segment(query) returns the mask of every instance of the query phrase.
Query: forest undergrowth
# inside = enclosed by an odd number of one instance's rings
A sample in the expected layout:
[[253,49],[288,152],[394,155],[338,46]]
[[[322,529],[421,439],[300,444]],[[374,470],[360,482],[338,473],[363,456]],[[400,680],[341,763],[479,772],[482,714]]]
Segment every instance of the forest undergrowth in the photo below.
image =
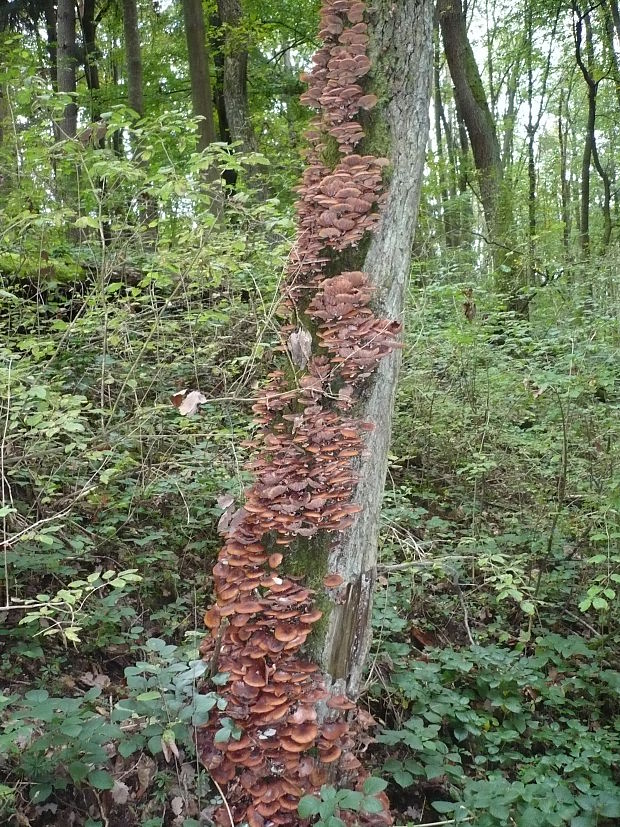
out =
[[[70,250],[54,252],[55,282],[48,277],[44,293],[28,273],[34,255],[40,268],[44,235],[15,253],[6,242],[0,254],[10,309],[3,319],[3,471],[8,481],[3,506],[7,610],[2,623],[2,713],[0,806],[16,824],[196,825],[208,823],[218,796],[196,760],[192,731],[207,719],[217,697],[196,691],[206,666],[198,657],[222,496],[239,496],[251,390],[268,371],[275,339],[273,298],[291,236],[289,212],[273,201],[249,208],[233,198],[224,221],[189,255],[171,243],[137,255],[125,244],[103,248],[105,263],[77,262]],[[373,656],[362,700],[373,728],[364,758],[387,783],[399,824],[443,821],[481,825],[606,825],[620,818],[620,802],[614,770],[620,755],[617,606],[619,524],[617,343],[620,304],[609,258],[588,281],[578,268],[536,293],[527,319],[506,310],[494,292],[461,278],[467,262],[418,261],[409,292],[406,343],[384,508]],[[185,389],[201,393],[195,405],[180,406]],[[8,263],[20,256],[19,280],[10,281]]]
[[[218,701],[214,692],[199,692],[207,664],[198,656],[223,506],[242,494],[252,392],[272,369],[278,341],[275,298],[295,229],[289,194],[300,164],[272,157],[268,176],[281,196],[255,198],[241,183],[218,217],[204,185],[204,171],[215,162],[240,176],[267,163],[261,155],[241,160],[220,143],[194,154],[186,114],[166,111],[139,122],[121,105],[107,113],[107,134],[123,133],[141,162],[75,141],[51,146],[35,119],[51,123],[67,102],[44,96],[34,68],[25,66],[18,92],[36,117],[20,136],[23,164],[30,174],[2,198],[0,241],[0,441],[3,604],[0,614],[0,823],[55,827],[193,827],[210,824],[219,795],[195,756],[194,735]],[[374,645],[361,703],[370,733],[362,744],[365,765],[386,782],[397,825],[468,824],[478,827],[609,827],[620,820],[617,768],[620,764],[618,588],[620,582],[619,327],[618,251],[549,260],[549,277],[529,294],[528,314],[516,313],[492,284],[484,255],[475,242],[460,251],[441,249],[428,231],[429,192],[423,202],[419,250],[409,291],[401,381],[382,519],[380,568],[374,613]],[[69,180],[77,168],[80,196],[77,211],[50,207],[49,180]],[[335,827],[346,801],[330,786],[323,789],[319,824]],[[235,727],[224,718],[220,738],[235,738]]]

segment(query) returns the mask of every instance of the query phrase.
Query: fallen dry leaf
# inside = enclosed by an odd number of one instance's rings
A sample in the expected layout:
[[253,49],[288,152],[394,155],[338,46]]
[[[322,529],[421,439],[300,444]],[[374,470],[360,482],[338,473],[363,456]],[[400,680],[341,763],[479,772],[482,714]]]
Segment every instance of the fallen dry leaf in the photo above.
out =
[[205,403],[209,400],[199,391],[188,391],[184,390],[178,392],[171,397],[171,401],[174,406],[178,408],[179,412],[182,416],[193,416],[197,411],[200,405]]
[[302,369],[306,367],[311,356],[312,336],[305,328],[300,328],[289,335],[287,346],[290,353],[293,364]]
[[122,805],[128,802],[129,796],[129,787],[123,782],[115,779],[111,792],[111,797],[116,804]]

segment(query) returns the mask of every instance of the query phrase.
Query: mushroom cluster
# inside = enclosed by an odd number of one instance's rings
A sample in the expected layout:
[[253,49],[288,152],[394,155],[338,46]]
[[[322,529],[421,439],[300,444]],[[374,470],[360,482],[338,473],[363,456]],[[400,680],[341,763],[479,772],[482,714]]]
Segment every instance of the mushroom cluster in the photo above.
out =
[[[252,827],[300,824],[296,809],[301,795],[318,790],[336,761],[341,782],[360,789],[366,775],[353,751],[363,715],[347,697],[328,692],[318,666],[303,656],[302,648],[322,613],[314,607],[315,591],[281,570],[289,547],[317,534],[336,535],[351,526],[361,507],[353,501],[365,435],[374,425],[354,418],[352,411],[362,386],[383,358],[399,347],[400,324],[376,316],[371,308],[373,289],[366,273],[348,270],[334,277],[334,253],[352,248],[377,224],[382,198],[382,172],[387,160],[353,152],[365,133],[358,115],[378,102],[361,84],[371,69],[364,1],[355,0],[323,0],[320,35],[325,43],[315,57],[305,101],[321,110],[307,136],[311,146],[298,205],[299,233],[292,255],[283,302],[295,322],[281,326],[282,352],[288,355],[287,369],[274,371],[252,406],[258,428],[249,446],[255,451],[248,467],[254,478],[242,506],[221,525],[226,539],[214,568],[215,602],[203,618],[210,634],[200,649],[212,668],[228,677],[218,690],[223,700],[197,735],[200,757],[214,779],[226,788],[226,800],[235,823],[247,822]],[[322,585],[334,599],[346,599],[350,587],[337,572],[326,575]],[[390,825],[388,800],[383,796],[384,810],[378,814],[355,813],[355,824]],[[337,147],[338,159],[330,165],[326,159],[330,144]],[[223,806],[215,816],[219,824],[231,823]],[[304,318],[313,332],[300,323]]]
[[370,110],[379,102],[375,95],[366,93],[357,81],[367,75],[371,68],[371,62],[366,52],[368,43],[367,25],[364,21],[365,3],[346,0],[329,0],[322,5],[320,35],[324,44],[313,57],[314,66],[310,74],[302,74],[301,79],[309,84],[308,89],[301,97],[301,102],[320,110],[322,118],[315,120],[307,136],[310,141],[321,147],[324,137],[322,121],[327,125],[327,134],[336,139],[341,152],[348,153],[365,136],[362,127],[355,119],[361,109]]
[[379,220],[380,213],[374,208],[382,203],[382,171],[388,161],[374,156],[353,154],[345,156],[334,170],[319,176],[319,168],[312,167],[312,174],[307,174],[299,190],[300,199],[297,205],[300,233],[295,252],[295,260],[312,272],[320,269],[325,260],[323,252],[327,247],[340,251],[358,244],[366,232],[371,231]]
[[[303,180],[298,192],[299,234],[293,257],[295,274],[299,269],[310,274],[319,270],[326,261],[322,250],[329,248],[339,251],[358,244],[366,232],[372,230],[379,218],[382,184],[382,169],[389,161],[370,155],[353,154],[355,147],[366,136],[358,117],[360,110],[370,111],[378,102],[377,96],[365,92],[362,82],[372,68],[367,52],[369,39],[365,19],[366,3],[347,0],[326,0],[322,5],[320,34],[324,44],[313,57],[314,67],[300,77],[310,85],[300,100],[320,111],[305,134],[311,148]],[[335,144],[342,159],[331,169],[325,161],[329,148]]]
[[309,305],[307,312],[311,317],[322,321],[317,333],[320,344],[332,355],[331,363],[339,366],[340,376],[348,382],[368,378],[382,359],[400,346],[398,339],[401,329],[400,323],[393,320],[378,318],[368,306],[372,295],[372,288],[365,273],[353,270],[323,281],[320,290]]

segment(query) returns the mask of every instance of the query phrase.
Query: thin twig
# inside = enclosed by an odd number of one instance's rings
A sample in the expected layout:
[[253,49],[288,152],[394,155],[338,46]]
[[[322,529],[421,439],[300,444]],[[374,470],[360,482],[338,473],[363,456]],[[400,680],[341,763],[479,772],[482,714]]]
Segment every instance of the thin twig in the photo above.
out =
[[477,645],[472,635],[469,623],[468,612],[467,607],[457,574],[455,573],[453,577],[453,583],[458,593],[463,613],[463,619],[464,625],[469,641],[472,646]]
[[232,813],[226,798],[222,789],[218,782],[212,777],[211,778],[212,781],[217,788],[221,798],[222,798],[225,807],[229,818],[231,827],[235,827],[233,818]]

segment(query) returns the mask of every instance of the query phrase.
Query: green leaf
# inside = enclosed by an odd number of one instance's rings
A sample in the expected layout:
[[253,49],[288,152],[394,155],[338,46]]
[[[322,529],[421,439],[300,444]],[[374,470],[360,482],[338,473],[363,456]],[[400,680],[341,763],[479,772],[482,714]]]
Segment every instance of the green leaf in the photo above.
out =
[[111,789],[114,785],[114,780],[112,776],[108,771],[98,769],[100,770],[94,770],[88,774],[88,780],[91,785],[97,789],[104,790]]
[[215,743],[223,743],[228,742],[231,736],[231,730],[227,727],[222,727],[215,733],[214,740]]
[[51,784],[31,784],[29,792],[29,797],[32,803],[38,804],[43,802],[48,799],[51,794],[52,794],[53,788]]
[[398,770],[393,773],[393,777],[397,784],[402,787],[405,788],[409,786],[413,783],[414,778],[412,774],[406,771],[402,770]]
[[151,690],[146,692],[142,693],[136,697],[136,700],[144,702],[152,701],[161,698],[161,692],[157,690]]
[[70,775],[74,782],[79,784],[88,775],[89,771],[88,765],[79,761],[75,761],[69,764],[68,769]]
[[324,827],[345,827],[344,822],[336,816],[332,815],[323,820]]
[[342,809],[346,809],[355,811],[359,811],[363,800],[363,796],[360,792],[347,789],[339,791],[337,796],[338,806]]
[[442,813],[449,813],[453,812],[458,808],[459,804],[454,802],[441,800],[439,801],[432,802],[432,806],[437,812]]
[[319,813],[320,801],[316,796],[310,795],[306,795],[301,798],[298,805],[298,814],[303,819],[307,819]]
[[606,818],[620,819],[620,793],[611,793],[603,792],[599,797],[597,808],[598,813]]
[[90,228],[99,229],[100,225],[98,220],[92,217],[87,215],[80,216],[74,223],[74,226],[78,228]]
[[368,796],[363,799],[361,807],[363,811],[370,814],[374,814],[379,813],[383,811],[383,805],[381,801],[376,798],[372,796]]
[[144,737],[140,735],[135,735],[126,740],[122,740],[118,746],[118,750],[122,757],[127,757],[132,754],[137,750],[142,748],[144,745]]
[[387,786],[387,782],[384,780],[375,776],[370,776],[365,782],[363,786],[363,792],[367,795],[374,795],[378,793],[383,791]]

